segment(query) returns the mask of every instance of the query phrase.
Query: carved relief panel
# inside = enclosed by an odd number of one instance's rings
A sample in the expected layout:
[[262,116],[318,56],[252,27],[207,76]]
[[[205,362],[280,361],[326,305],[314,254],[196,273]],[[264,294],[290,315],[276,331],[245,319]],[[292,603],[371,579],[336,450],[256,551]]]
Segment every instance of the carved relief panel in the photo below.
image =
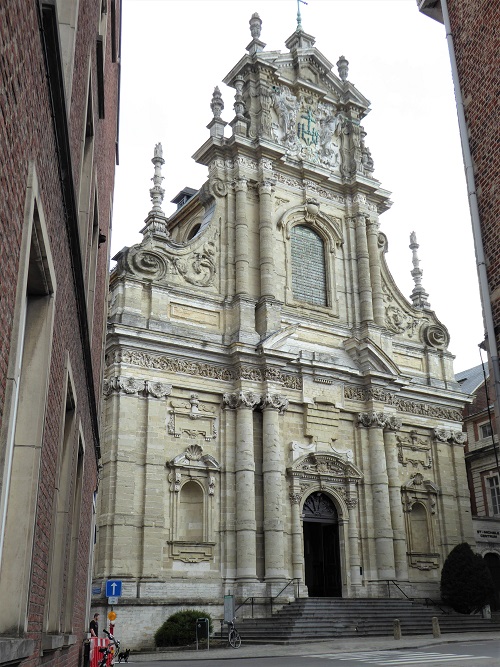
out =
[[420,465],[423,469],[429,469],[432,467],[431,446],[429,441],[419,438],[416,431],[412,431],[406,436],[397,434],[396,438],[398,449],[398,460],[405,467],[410,465],[416,468]]
[[202,440],[208,442],[217,438],[217,419],[214,407],[199,401],[197,394],[192,393],[189,400],[171,400],[168,412],[167,427],[168,434],[177,438],[187,438],[193,440]]

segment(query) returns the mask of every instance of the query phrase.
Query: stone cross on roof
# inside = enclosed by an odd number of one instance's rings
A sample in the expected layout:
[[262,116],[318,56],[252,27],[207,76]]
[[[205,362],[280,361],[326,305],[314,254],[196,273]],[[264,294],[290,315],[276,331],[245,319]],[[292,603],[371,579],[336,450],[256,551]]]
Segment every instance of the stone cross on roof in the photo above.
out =
[[297,0],[297,31],[302,31],[301,15],[300,6],[301,3],[306,5],[309,3],[304,0]]

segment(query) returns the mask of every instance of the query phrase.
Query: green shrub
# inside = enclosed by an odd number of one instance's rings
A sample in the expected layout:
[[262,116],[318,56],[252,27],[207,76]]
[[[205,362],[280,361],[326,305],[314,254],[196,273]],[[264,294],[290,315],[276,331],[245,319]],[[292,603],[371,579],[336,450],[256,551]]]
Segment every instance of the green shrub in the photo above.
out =
[[208,618],[210,631],[212,631],[212,620],[210,614],[204,611],[198,610],[181,610],[170,616],[156,632],[154,638],[156,647],[179,646],[183,646],[196,642],[196,621],[200,618]]
[[468,543],[463,543],[456,546],[449,554],[443,566],[441,577],[441,599],[459,613],[468,614],[478,611],[487,604],[491,598],[494,586],[490,571],[486,563],[480,555],[474,553]]

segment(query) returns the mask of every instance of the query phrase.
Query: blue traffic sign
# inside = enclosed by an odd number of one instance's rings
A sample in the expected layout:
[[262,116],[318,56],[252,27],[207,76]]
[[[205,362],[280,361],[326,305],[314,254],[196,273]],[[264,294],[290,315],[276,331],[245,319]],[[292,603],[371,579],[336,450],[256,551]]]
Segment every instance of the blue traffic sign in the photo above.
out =
[[117,597],[121,596],[122,592],[122,580],[106,580],[106,597]]

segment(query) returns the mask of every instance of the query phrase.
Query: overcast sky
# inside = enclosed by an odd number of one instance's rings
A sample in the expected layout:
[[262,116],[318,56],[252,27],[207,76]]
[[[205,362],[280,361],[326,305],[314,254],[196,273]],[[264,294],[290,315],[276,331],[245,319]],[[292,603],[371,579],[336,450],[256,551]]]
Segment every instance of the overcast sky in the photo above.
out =
[[[349,79],[371,102],[371,111],[363,123],[375,166],[374,176],[392,193],[393,207],[381,216],[381,229],[390,241],[387,260],[395,280],[406,297],[414,289],[409,234],[416,231],[424,285],[435,313],[451,334],[450,350],[456,355],[455,373],[481,363],[477,345],[484,337],[472,237],[449,60],[443,25],[418,13],[416,0],[308,0],[308,5],[301,5],[303,29],[316,38],[316,46],[333,65],[342,54],[349,60]],[[285,41],[296,28],[297,0],[123,0],[119,164],[116,174],[112,242],[112,256],[123,247],[139,242],[143,237],[138,233],[151,206],[149,194],[154,144],[162,142],[166,162],[163,169],[165,194],[164,210],[169,216],[175,208],[169,201],[185,186],[198,189],[207,178],[207,169],[193,162],[191,156],[210,135],[206,127],[212,117],[210,103],[214,86],[220,86],[225,106],[221,117],[228,122],[233,118],[234,91],[223,85],[221,81],[244,54],[251,39],[248,21],[256,10],[263,21],[261,39],[269,50],[286,50]]]

